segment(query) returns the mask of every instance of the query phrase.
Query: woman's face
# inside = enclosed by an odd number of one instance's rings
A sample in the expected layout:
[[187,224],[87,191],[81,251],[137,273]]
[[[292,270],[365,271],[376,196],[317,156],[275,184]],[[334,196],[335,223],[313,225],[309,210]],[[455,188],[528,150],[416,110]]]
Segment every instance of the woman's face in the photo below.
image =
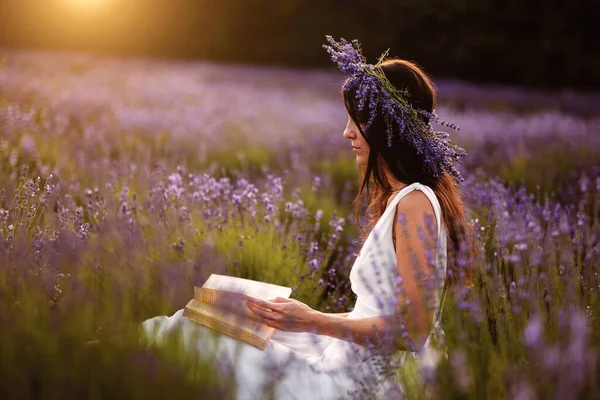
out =
[[343,137],[351,141],[352,150],[356,156],[356,160],[358,165],[367,165],[369,154],[370,147],[361,134],[358,128],[350,116],[348,116],[348,121],[345,129],[343,133]]

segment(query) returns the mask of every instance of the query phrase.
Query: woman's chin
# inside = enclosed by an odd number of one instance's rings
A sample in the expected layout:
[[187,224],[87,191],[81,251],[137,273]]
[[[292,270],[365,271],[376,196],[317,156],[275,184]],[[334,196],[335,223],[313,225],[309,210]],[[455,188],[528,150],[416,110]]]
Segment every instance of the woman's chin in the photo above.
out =
[[360,155],[356,155],[356,161],[358,165],[366,165],[368,161],[364,156]]

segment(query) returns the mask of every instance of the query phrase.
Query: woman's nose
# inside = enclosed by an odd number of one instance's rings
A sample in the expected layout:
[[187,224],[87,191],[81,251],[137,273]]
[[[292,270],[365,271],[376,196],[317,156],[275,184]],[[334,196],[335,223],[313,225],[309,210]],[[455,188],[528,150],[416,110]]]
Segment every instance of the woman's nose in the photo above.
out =
[[348,123],[345,128],[344,132],[343,133],[343,137],[347,139],[354,139],[356,135],[355,134],[351,128],[349,123]]

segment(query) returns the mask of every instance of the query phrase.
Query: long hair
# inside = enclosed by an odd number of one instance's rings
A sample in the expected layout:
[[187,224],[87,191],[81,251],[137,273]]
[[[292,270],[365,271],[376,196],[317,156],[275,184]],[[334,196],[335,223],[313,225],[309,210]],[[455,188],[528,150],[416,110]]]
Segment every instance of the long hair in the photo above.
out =
[[[370,149],[367,165],[359,168],[360,189],[354,201],[354,212],[364,239],[365,233],[359,218],[361,201],[365,196],[367,200],[367,219],[370,230],[383,213],[392,190],[385,174],[385,169],[397,180],[407,185],[417,182],[427,185],[434,191],[441,206],[443,220],[447,230],[447,277],[450,282],[455,283],[461,275],[469,287],[473,284],[475,269],[472,262],[459,266],[458,258],[463,258],[466,252],[472,254],[471,261],[473,261],[477,252],[472,227],[467,219],[467,210],[463,203],[461,188],[448,172],[437,178],[429,175],[423,170],[424,156],[419,153],[405,141],[394,140],[391,149],[387,143],[386,122],[381,110],[377,108],[377,114],[366,132],[362,130],[369,118],[369,109],[359,110],[355,89],[349,89],[342,92],[345,105],[348,113],[369,145]],[[414,62],[398,59],[391,59],[383,62],[379,67],[391,84],[400,90],[406,89],[409,95],[407,99],[413,108],[432,112],[436,104],[435,90],[431,80]]]

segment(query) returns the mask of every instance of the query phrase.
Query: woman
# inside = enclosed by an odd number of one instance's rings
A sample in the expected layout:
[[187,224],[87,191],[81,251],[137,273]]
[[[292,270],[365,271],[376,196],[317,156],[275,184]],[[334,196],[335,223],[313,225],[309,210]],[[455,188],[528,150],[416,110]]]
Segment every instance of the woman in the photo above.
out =
[[[375,67],[365,63],[357,43],[336,42],[328,36],[330,44],[327,48],[342,70],[350,74],[344,85],[343,96],[349,119],[343,135],[350,143],[361,172],[362,183],[357,200],[367,195],[370,232],[350,272],[351,288],[358,298],[353,311],[345,314],[321,313],[294,299],[277,298],[267,301],[251,298],[247,306],[265,323],[277,329],[264,352],[226,335],[216,335],[210,330],[183,317],[181,310],[171,317],[158,317],[145,321],[143,325],[148,336],[158,340],[170,334],[181,335],[186,346],[204,356],[215,355],[222,365],[229,365],[237,386],[237,399],[265,398],[268,389],[276,399],[327,399],[365,397],[376,393],[379,397],[391,398],[393,389],[399,398],[403,389],[388,378],[412,359],[427,363],[435,362],[436,351],[431,347],[432,337],[441,338],[440,318],[446,282],[459,275],[454,263],[447,263],[447,241],[452,251],[458,249],[468,229],[456,180],[457,173],[448,161],[448,155],[465,155],[442,136],[435,136],[429,124],[435,104],[435,94],[429,79],[415,64],[402,60],[380,61]],[[360,202],[355,201],[357,218]]]

